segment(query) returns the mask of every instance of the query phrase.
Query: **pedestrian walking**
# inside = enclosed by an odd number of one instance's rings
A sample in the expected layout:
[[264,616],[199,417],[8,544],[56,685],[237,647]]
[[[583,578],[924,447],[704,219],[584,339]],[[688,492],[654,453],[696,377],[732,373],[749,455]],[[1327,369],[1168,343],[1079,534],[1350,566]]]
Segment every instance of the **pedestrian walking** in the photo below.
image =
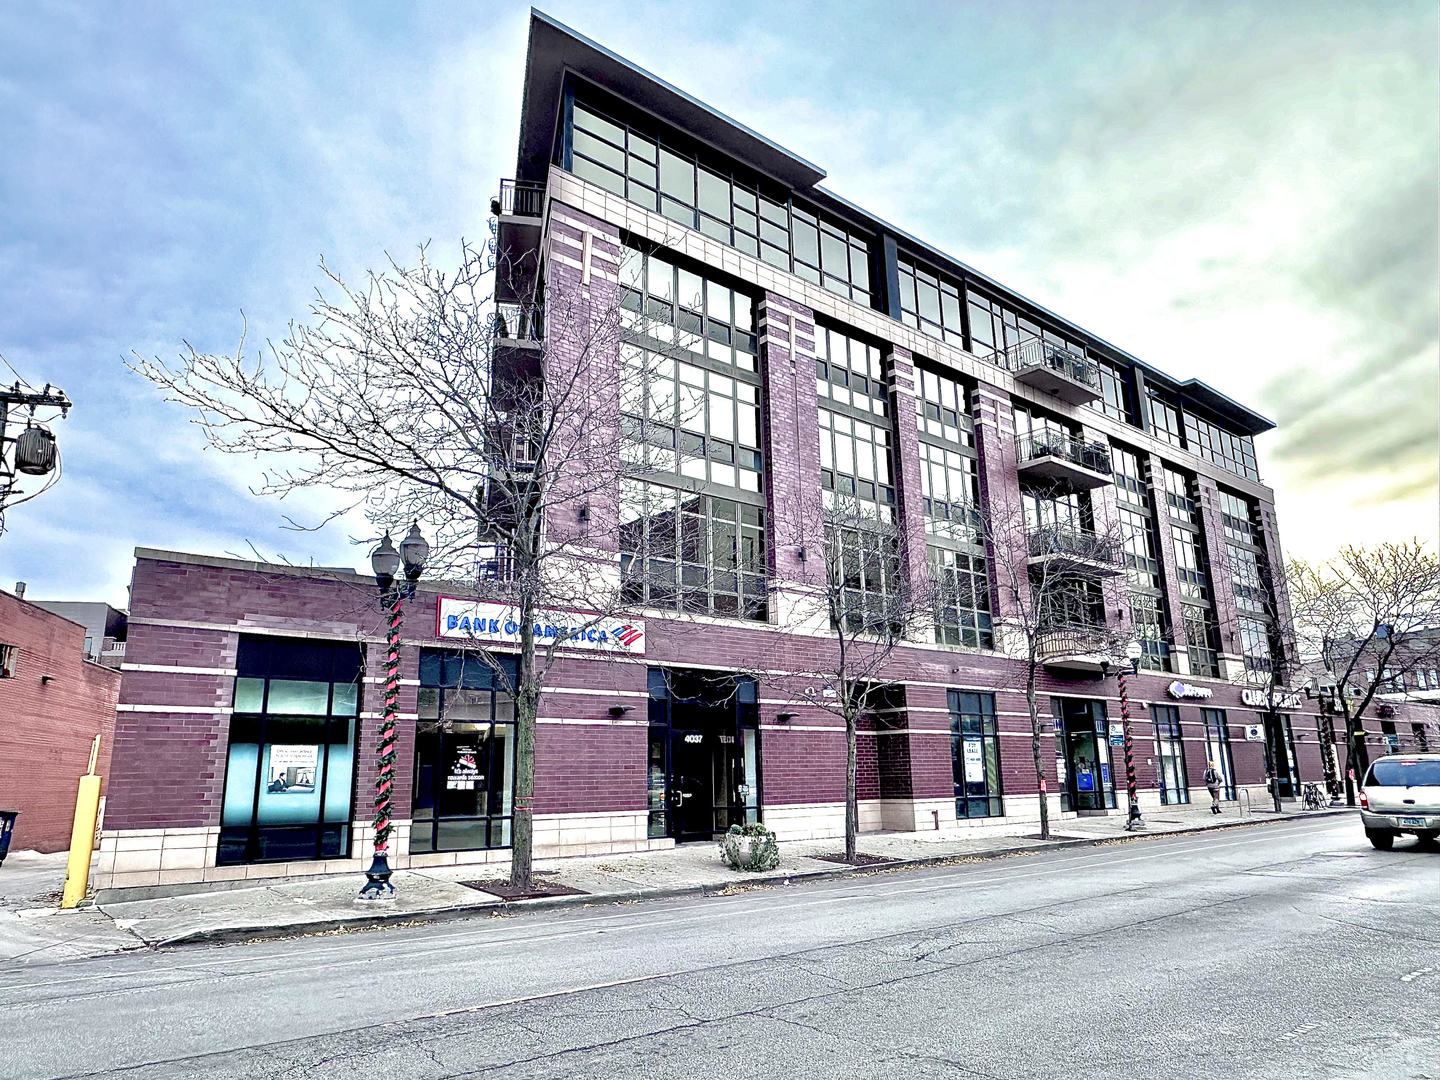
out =
[[1215,761],[1209,761],[1203,779],[1212,800],[1212,814],[1221,814],[1220,798],[1222,778]]

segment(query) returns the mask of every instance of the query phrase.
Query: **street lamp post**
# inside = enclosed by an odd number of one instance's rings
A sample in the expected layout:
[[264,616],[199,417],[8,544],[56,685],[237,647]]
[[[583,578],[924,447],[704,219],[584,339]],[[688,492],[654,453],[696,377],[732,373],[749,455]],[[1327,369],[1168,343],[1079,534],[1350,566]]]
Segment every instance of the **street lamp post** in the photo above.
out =
[[[1138,801],[1138,788],[1135,770],[1127,684],[1127,667],[1129,675],[1136,675],[1143,650],[1139,642],[1132,640],[1126,647],[1125,662],[1115,665],[1119,684],[1128,806],[1127,831],[1133,831],[1145,828]],[[1106,661],[1101,667],[1108,669],[1111,665]]]
[[[429,545],[420,532],[417,524],[413,523],[397,552],[388,532],[371,554],[371,562],[387,619],[386,677],[382,718],[377,749],[378,770],[376,780],[374,858],[366,874],[367,880],[357,899],[361,901],[380,901],[393,899],[395,893],[388,861],[388,847],[392,830],[391,804],[396,756],[396,718],[398,693],[400,635],[403,617],[402,601],[412,597],[429,551]],[[396,578],[403,568],[403,581]]]

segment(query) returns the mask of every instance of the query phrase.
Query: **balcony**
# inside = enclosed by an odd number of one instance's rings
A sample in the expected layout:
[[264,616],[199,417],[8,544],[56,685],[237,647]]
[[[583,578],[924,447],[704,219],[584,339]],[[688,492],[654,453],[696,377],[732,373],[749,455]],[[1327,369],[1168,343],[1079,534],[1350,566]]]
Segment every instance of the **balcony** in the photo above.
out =
[[1086,441],[1063,431],[1046,429],[1018,436],[1016,442],[1017,471],[1022,479],[1043,483],[1063,493],[1068,493],[1094,489],[1114,483],[1109,448],[1102,443]]
[[1007,348],[1003,354],[1003,366],[1013,374],[1018,381],[1073,405],[1090,404],[1099,399],[1102,393],[1098,366],[1080,353],[1051,342],[1033,338]]
[[506,179],[501,181],[499,194],[491,200],[491,211],[497,220],[495,237],[497,274],[496,295],[499,300],[523,300],[534,295],[536,269],[545,207],[545,185]]
[[545,185],[507,179],[500,181],[500,193],[491,203],[491,213],[500,218],[512,217],[522,219],[533,219],[537,224],[543,216],[545,189]]
[[1107,664],[1114,665],[1111,639],[1103,626],[1079,624],[1072,627],[1061,628],[1042,634],[1037,642],[1039,662],[1048,670],[1098,677],[1104,674]]
[[495,306],[494,327],[500,345],[514,347],[537,347],[544,342],[544,325],[543,310],[537,305],[529,305],[512,302],[497,302]]
[[1123,572],[1119,545],[1111,540],[1079,528],[1054,525],[1028,529],[1026,533],[1028,560],[1031,569],[1041,568],[1052,574],[1069,573],[1093,577],[1113,576]]

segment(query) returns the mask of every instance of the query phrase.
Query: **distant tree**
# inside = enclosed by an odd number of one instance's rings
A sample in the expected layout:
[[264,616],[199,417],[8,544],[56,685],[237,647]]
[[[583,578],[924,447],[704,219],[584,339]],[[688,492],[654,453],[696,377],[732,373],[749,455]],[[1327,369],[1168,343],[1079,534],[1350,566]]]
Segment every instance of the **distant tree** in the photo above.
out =
[[1414,682],[1415,673],[1440,667],[1440,558],[1418,539],[1367,546],[1346,546],[1330,559],[1314,564],[1295,559],[1286,570],[1288,588],[1294,610],[1292,634],[1299,663],[1336,687],[1335,702],[1344,719],[1348,758],[1358,781],[1368,764],[1361,720],[1377,696]]

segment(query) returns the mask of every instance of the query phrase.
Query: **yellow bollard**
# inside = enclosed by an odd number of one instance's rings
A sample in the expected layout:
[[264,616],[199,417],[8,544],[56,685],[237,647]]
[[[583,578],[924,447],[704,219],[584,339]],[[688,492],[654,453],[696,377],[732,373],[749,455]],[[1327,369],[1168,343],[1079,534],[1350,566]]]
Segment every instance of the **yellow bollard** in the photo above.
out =
[[65,881],[61,904],[62,910],[76,907],[86,894],[97,820],[102,778],[95,773],[101,737],[96,735],[92,744],[88,773],[80,778]]

